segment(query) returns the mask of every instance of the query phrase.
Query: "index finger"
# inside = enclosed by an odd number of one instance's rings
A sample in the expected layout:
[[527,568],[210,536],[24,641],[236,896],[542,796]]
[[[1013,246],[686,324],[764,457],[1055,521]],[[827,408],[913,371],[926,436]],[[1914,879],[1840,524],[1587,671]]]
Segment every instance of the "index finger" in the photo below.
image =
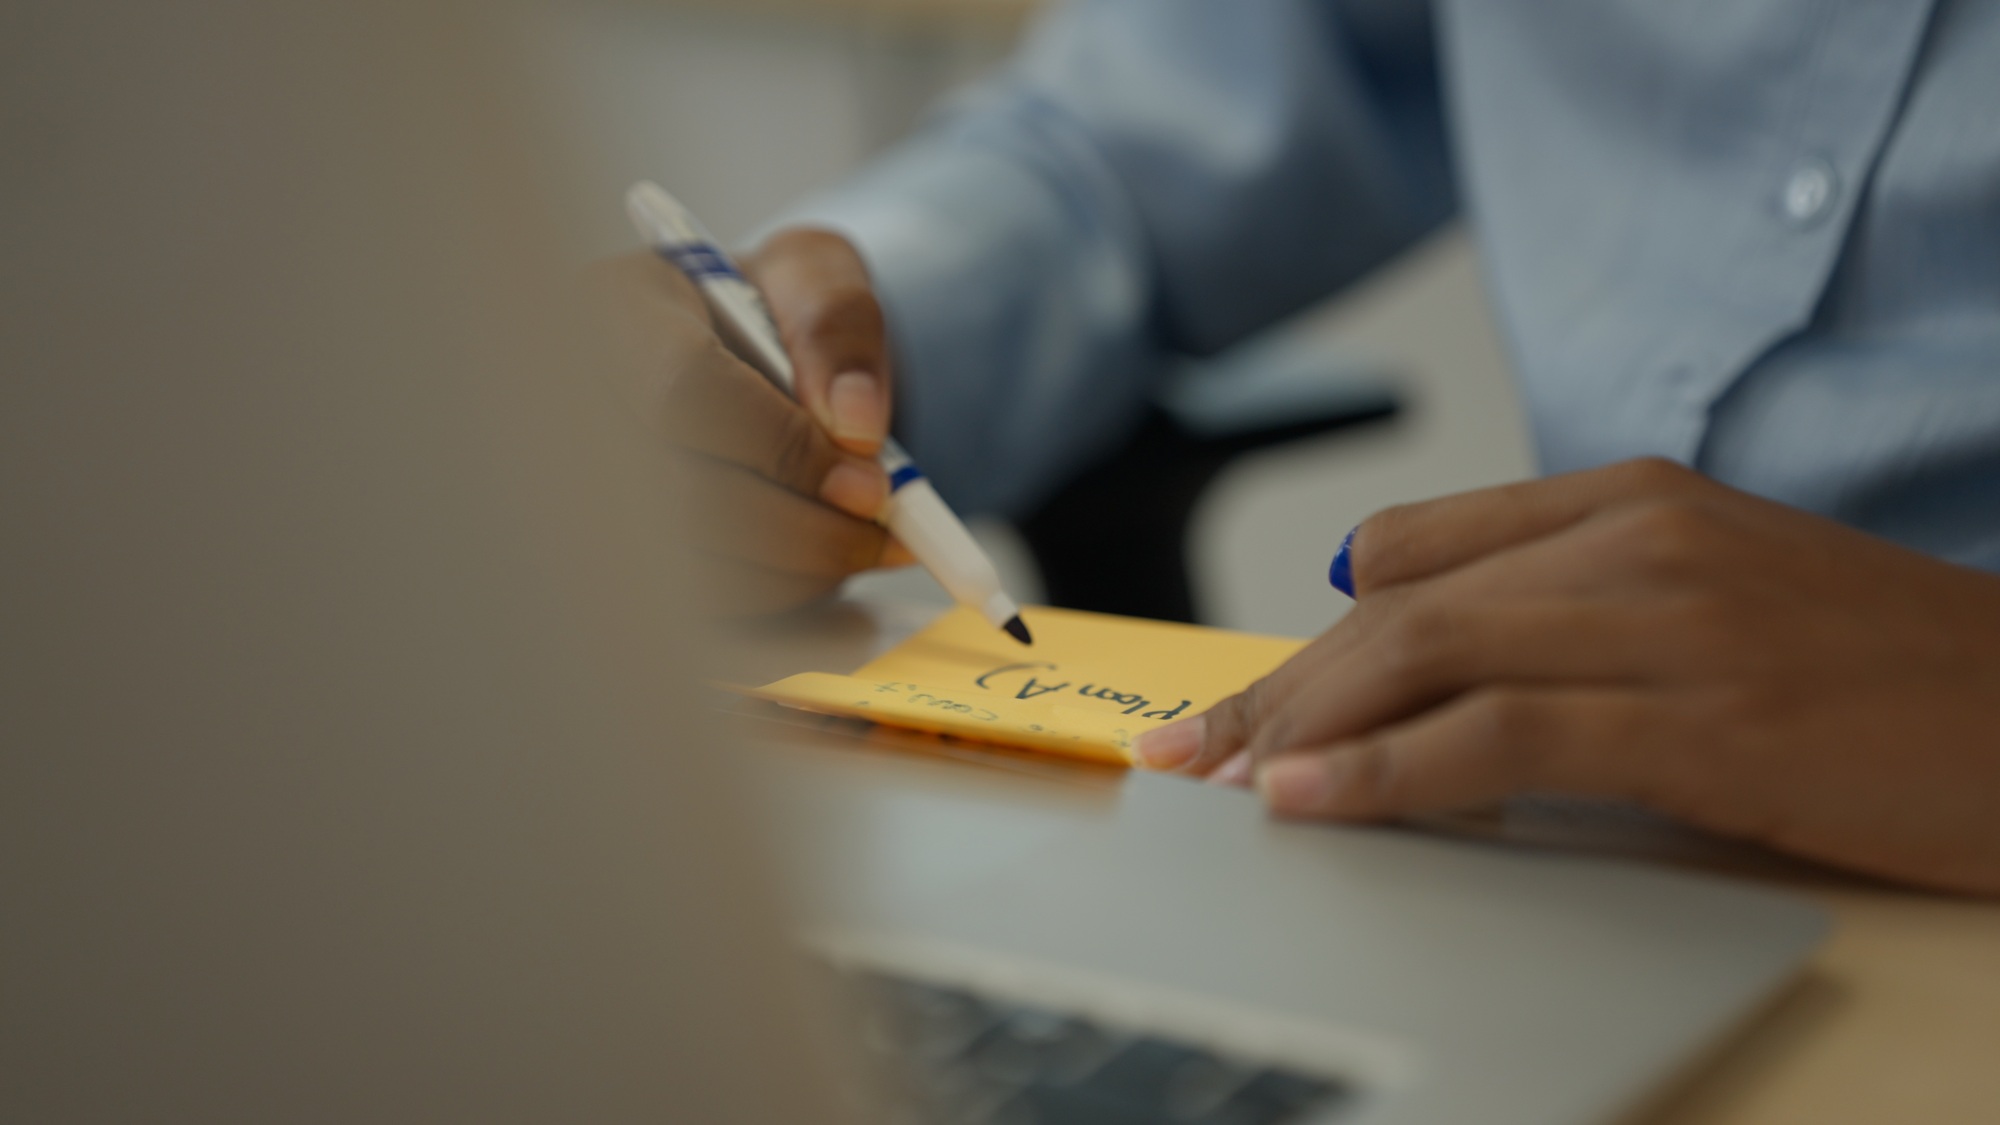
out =
[[1596,469],[1470,492],[1384,510],[1361,523],[1352,537],[1350,561],[1356,594],[1425,579],[1457,569],[1497,553],[1559,532],[1609,507],[1634,501],[1684,496],[1710,486],[1700,474],[1671,461],[1649,457]]
[[1367,627],[1361,613],[1351,614],[1277,668],[1234,695],[1225,698],[1201,714],[1143,733],[1135,745],[1135,761],[1148,768],[1205,776],[1246,747],[1268,717],[1282,708],[1296,692],[1313,680],[1343,646],[1351,643],[1344,634]]
[[744,264],[764,295],[795,367],[795,392],[799,400],[843,449],[868,457],[876,453],[888,436],[892,393],[887,321],[864,261],[850,243],[833,232],[799,228],[780,232]]
[[740,466],[806,497],[822,497],[830,474],[838,467],[867,487],[868,501],[853,512],[871,519],[888,496],[888,481],[877,463],[843,452],[799,405],[718,343],[683,358],[682,369],[669,384],[662,405],[669,436],[681,446]]

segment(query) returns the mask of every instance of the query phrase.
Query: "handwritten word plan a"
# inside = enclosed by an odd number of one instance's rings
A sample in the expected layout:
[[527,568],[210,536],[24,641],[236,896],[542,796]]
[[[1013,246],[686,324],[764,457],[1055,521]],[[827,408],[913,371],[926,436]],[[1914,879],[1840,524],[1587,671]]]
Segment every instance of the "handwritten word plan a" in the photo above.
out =
[[948,611],[929,627],[851,675],[807,674],[768,685],[753,694],[791,706],[981,742],[1118,764],[1128,763],[1131,743],[1146,730],[1202,712],[1275,668],[1304,645],[1300,640],[1048,608],[1032,608],[1023,614],[1037,639],[1034,661],[1022,661],[1022,650],[967,609]]

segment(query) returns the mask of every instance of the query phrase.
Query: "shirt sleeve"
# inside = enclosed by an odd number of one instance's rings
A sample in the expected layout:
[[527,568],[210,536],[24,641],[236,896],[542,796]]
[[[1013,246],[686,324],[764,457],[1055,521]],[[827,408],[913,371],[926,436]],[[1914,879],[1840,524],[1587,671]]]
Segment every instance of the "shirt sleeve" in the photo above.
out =
[[951,105],[917,136],[856,179],[783,220],[837,230],[861,248],[888,311],[897,357],[897,430],[950,501],[964,511],[1019,514],[1104,450],[1135,422],[1170,356],[1213,353],[1330,292],[1440,224],[1453,207],[1426,4],[1311,0],[1074,0],[1045,15],[1005,73]]

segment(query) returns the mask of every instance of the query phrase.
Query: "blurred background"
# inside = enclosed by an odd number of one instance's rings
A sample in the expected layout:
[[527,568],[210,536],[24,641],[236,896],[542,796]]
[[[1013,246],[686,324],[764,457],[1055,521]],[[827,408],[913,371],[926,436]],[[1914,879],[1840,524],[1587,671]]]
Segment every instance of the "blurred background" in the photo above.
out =
[[[1532,472],[1532,453],[1505,358],[1481,290],[1479,264],[1462,229],[1453,227],[1370,280],[1240,349],[1191,369],[1166,406],[1179,436],[1128,454],[1203,461],[1179,496],[1153,497],[1134,527],[1079,531],[1060,510],[1027,522],[1032,533],[987,519],[975,526],[1022,595],[1090,608],[1198,618],[1213,625],[1306,636],[1334,621],[1348,603],[1326,586],[1326,565],[1346,530],[1382,506],[1517,479]],[[580,191],[605,203],[582,233],[592,252],[614,254],[632,247],[619,199],[635,179],[655,179],[681,197],[728,243],[743,240],[794,201],[837,182],[913,129],[938,99],[1004,64],[1041,0],[621,0],[573,7],[549,28],[556,127],[574,146],[563,158]],[[945,597],[921,570],[861,579],[871,591],[943,604]],[[1182,539],[1189,606],[1176,610],[1171,588],[1184,573],[1172,556]],[[1127,488],[1130,475],[1110,467],[1083,489]],[[1134,594],[1132,577],[1144,568],[1155,582]]]

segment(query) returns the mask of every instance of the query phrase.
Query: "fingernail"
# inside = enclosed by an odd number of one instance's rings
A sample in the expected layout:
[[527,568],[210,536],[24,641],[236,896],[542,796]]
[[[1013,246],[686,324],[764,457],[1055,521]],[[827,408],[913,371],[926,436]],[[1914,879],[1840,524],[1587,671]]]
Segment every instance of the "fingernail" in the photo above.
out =
[[837,462],[824,479],[820,491],[820,498],[828,504],[860,519],[872,519],[879,513],[889,494],[887,478],[878,465],[856,459]]
[[862,372],[848,372],[836,376],[829,386],[828,395],[833,435],[844,443],[866,446],[880,445],[886,437],[888,421],[886,403],[878,380],[872,375]]
[[1184,767],[1198,756],[1203,745],[1206,717],[1198,716],[1177,722],[1141,735],[1135,747],[1135,754],[1139,764],[1151,770],[1170,771]]
[[1331,586],[1351,598],[1355,598],[1355,591],[1352,570],[1352,547],[1358,530],[1358,526],[1346,535],[1332,561],[1329,575]]
[[1253,775],[1255,767],[1255,760],[1249,750],[1239,752],[1209,775],[1208,780],[1211,784],[1222,786],[1243,787],[1249,783]]
[[1327,808],[1335,794],[1337,781],[1327,759],[1320,755],[1291,755],[1267,763],[1256,775],[1257,787],[1267,806],[1274,812],[1293,815],[1315,813]]

